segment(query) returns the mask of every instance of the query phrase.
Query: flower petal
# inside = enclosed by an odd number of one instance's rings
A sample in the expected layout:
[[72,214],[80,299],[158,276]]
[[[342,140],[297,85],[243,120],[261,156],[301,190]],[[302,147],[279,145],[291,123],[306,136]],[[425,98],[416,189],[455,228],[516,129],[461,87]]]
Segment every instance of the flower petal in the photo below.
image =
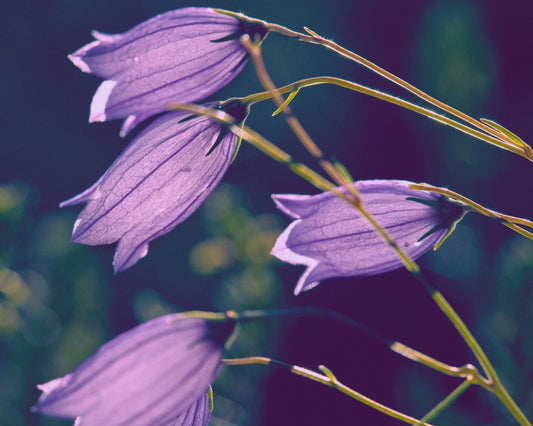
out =
[[209,8],[185,8],[167,12],[152,18],[122,34],[108,35],[93,31],[94,40],[68,57],[81,70],[107,79],[98,88],[91,105],[90,122],[127,118],[120,134],[124,135],[139,122],[150,116],[167,110],[171,103],[194,102],[205,98],[230,82],[244,68],[246,52],[237,37],[224,41],[216,41],[244,31],[257,31],[263,37],[266,31],[260,27],[251,29],[236,18],[216,12]]
[[180,418],[183,412],[184,419],[205,419],[203,394],[217,376],[221,366],[222,348],[220,340],[212,340],[211,324],[202,319],[186,317],[179,314],[172,314],[149,321],[126,332],[104,345],[70,374],[39,386],[43,393],[34,409],[38,413],[55,417],[76,418],[79,425],[133,425],[164,424]]
[[171,112],[155,120],[127,147],[98,181],[88,189],[77,196],[62,203],[62,207],[87,202],[76,222],[73,231],[72,241],[89,245],[108,244],[118,241],[114,259],[114,270],[118,272],[131,266],[147,253],[150,241],[170,231],[194,212],[210,194],[219,182],[229,166],[236,144],[236,137],[229,132],[224,135],[219,145],[207,157],[206,155],[224,129],[218,124],[205,117],[198,117],[181,121],[187,115],[181,112]]
[[[280,210],[296,220],[281,234],[272,250],[272,254],[282,260],[292,264],[302,264],[308,267],[299,280],[295,291],[295,295],[316,286],[320,280],[331,277],[372,275],[382,273],[401,267],[402,263],[395,252],[391,248],[375,231],[371,225],[350,205],[329,191],[315,196],[287,195],[273,195],[273,199]],[[411,190],[407,186],[412,182],[393,180],[360,181],[355,183],[365,207],[398,245],[412,258],[416,259],[434,246],[446,232],[449,225],[450,214],[447,210],[446,225],[439,227],[443,222],[437,209],[426,204],[406,199],[411,197],[437,204],[441,196],[427,192]],[[459,208],[453,212],[455,220],[459,218],[463,211]],[[435,231],[423,238],[429,231]]]
[[197,401],[192,404],[186,411],[182,413],[175,419],[168,423],[166,426],[203,426],[208,424],[211,416],[210,401],[207,392],[204,392]]

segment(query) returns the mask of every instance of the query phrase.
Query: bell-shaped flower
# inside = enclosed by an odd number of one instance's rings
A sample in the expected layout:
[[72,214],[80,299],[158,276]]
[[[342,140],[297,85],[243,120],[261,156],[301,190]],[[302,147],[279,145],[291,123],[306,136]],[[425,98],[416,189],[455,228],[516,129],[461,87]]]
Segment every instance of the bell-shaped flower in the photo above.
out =
[[205,393],[218,375],[222,364],[223,343],[231,332],[226,323],[214,323],[198,318],[187,317],[181,314],[170,314],[144,323],[120,335],[106,344],[69,374],[39,386],[42,393],[33,411],[47,416],[76,419],[76,425],[83,426],[118,425],[205,425],[210,415]]
[[[134,139],[96,183],[80,194],[62,203],[61,207],[87,203],[75,222],[72,238],[73,242],[90,245],[109,244],[118,241],[113,262],[115,274],[130,267],[147,254],[150,241],[169,232],[193,213],[212,192],[228,168],[236,148],[236,137],[220,124],[206,117],[191,117],[182,112],[170,112],[156,119]],[[241,121],[245,114],[245,107],[239,104],[231,112]]]
[[[273,255],[285,262],[308,266],[295,287],[295,294],[308,290],[319,284],[320,280],[332,277],[365,276],[378,274],[399,268],[403,265],[397,254],[359,213],[354,207],[330,191],[316,195],[272,195],[277,207],[291,217],[295,219],[279,237],[272,251]],[[465,213],[464,208],[437,194],[409,189],[411,182],[395,180],[368,180],[353,183],[359,192],[363,205],[402,250],[414,260],[435,246],[447,232]]]
[[95,40],[69,56],[70,60],[83,71],[107,79],[98,88],[92,101],[89,121],[94,122],[125,118],[120,135],[124,135],[140,122],[152,115],[168,110],[168,104],[194,102],[204,99],[230,82],[242,69],[246,62],[246,51],[238,39],[243,34],[263,38],[267,31],[261,24],[238,19],[208,8],[196,8],[192,7],[170,11],[154,17],[121,34],[111,35],[93,31]]

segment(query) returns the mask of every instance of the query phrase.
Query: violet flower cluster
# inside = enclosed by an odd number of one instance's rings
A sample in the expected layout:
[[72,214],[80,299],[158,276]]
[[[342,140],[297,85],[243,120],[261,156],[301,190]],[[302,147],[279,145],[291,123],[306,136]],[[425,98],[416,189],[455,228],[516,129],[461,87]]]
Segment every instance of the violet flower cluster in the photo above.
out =
[[[242,69],[246,61],[246,51],[238,40],[243,33],[261,39],[268,33],[263,26],[206,8],[187,8],[168,12],[152,18],[122,34],[110,35],[94,32],[95,40],[69,56],[71,61],[83,71],[105,79],[96,92],[91,105],[90,121],[124,119],[121,134],[125,135],[145,119],[161,113],[138,134],[94,185],[60,205],[85,204],[74,225],[72,241],[92,245],[117,243],[113,264],[116,273],[128,268],[147,254],[150,242],[170,231],[197,210],[221,180],[233,158],[237,143],[236,136],[222,125],[207,118],[169,110],[169,104],[200,101],[229,83]],[[210,417],[207,389],[217,377],[221,366],[223,338],[213,332],[211,323],[201,319],[184,317],[177,314],[155,319],[122,334],[103,346],[70,374],[40,386],[42,394],[34,410],[44,415],[76,419],[77,425],[206,425]],[[402,263],[390,247],[350,205],[331,192],[317,195],[273,195],[276,206],[294,220],[277,240],[271,254],[286,262],[308,266],[295,288],[296,294],[313,287],[325,278],[377,274],[401,267]],[[414,259],[434,247],[454,222],[464,215],[463,208],[438,195],[409,189],[409,181],[374,180],[354,182],[367,209],[405,252]],[[237,123],[244,122],[248,108],[236,100],[215,106],[234,117]]]
[[[131,266],[147,254],[150,241],[170,231],[194,212],[215,188],[228,168],[236,148],[236,137],[220,125],[204,117],[189,118],[183,113],[169,112],[152,122],[136,137],[98,181],[87,190],[60,205],[65,206],[87,203],[75,224],[72,241],[92,245],[118,243],[114,259],[114,271],[119,272]],[[90,122],[124,118],[121,134],[125,134],[147,117],[167,111],[171,103],[197,102],[228,84],[241,71],[246,61],[246,50],[238,40],[243,33],[262,38],[267,34],[265,28],[206,8],[185,8],[161,14],[135,27],[123,34],[107,35],[97,32],[93,33],[95,40],[68,57],[82,70],[107,79],[98,88],[91,105]],[[241,123],[246,115],[246,107],[236,102],[218,106]]]

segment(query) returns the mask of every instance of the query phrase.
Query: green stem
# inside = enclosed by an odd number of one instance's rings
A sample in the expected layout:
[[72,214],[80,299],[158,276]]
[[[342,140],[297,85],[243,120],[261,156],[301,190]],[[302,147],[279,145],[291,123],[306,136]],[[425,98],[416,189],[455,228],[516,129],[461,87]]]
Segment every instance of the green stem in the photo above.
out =
[[504,386],[503,386],[498,377],[496,377],[494,381],[494,387],[493,392],[502,402],[517,421],[521,426],[532,426],[531,422],[527,419],[521,410],[509,394]]
[[[288,92],[293,92],[298,89],[321,84],[331,84],[352,90],[376,98],[412,111],[427,117],[442,124],[450,126],[458,130],[475,138],[496,146],[500,148],[523,156],[523,150],[498,138],[473,129],[445,116],[402,99],[382,92],[350,81],[328,76],[323,76],[311,78],[303,79],[277,89],[281,95]],[[242,101],[251,104],[273,98],[271,92],[263,92],[239,98]]]
[[250,321],[272,317],[281,317],[309,315],[323,316],[338,320],[355,328],[359,331],[376,341],[382,344],[397,354],[419,363],[449,376],[458,377],[467,379],[470,383],[480,385],[486,388],[490,388],[491,383],[482,376],[481,376],[476,367],[470,364],[460,367],[451,366],[405,345],[398,341],[393,341],[370,329],[361,323],[330,309],[313,307],[297,307],[295,308],[260,310],[251,310],[239,311],[229,310],[225,312],[216,312],[190,311],[182,313],[182,316],[191,317],[203,318],[210,321],[221,321],[232,320],[240,323]]
[[232,133],[246,141],[274,160],[286,165],[291,171],[311,184],[322,191],[330,191],[347,202],[351,202],[349,198],[337,189],[337,187],[331,182],[302,163],[295,163],[290,155],[244,124],[237,125],[233,117],[222,111],[194,104],[172,104],[169,109],[187,111],[199,115],[207,116],[213,120],[225,125],[230,129]]
[[421,420],[423,422],[428,422],[432,420],[436,417],[457,399],[471,384],[470,382],[465,380],[444,399],[425,415]]
[[449,319],[458,331],[473,353],[484,370],[491,383],[490,390],[498,397],[517,421],[522,425],[532,426],[531,424],[509,394],[501,382],[494,368],[488,359],[481,347],[458,315],[453,309],[440,292],[433,290],[432,295],[433,299]]
[[[392,240],[388,234],[365,208],[354,185],[350,185],[330,162],[324,159],[321,151],[293,114],[290,108],[281,94],[269,77],[264,64],[259,46],[252,43],[248,36],[242,36],[241,41],[248,51],[254,64],[257,76],[265,89],[270,93],[276,105],[284,115],[288,124],[302,144],[336,183],[348,189],[352,196],[349,201],[357,210],[372,226],[379,235],[388,243],[401,259],[406,269],[414,275],[426,288],[431,290],[432,298],[446,315],[459,332],[478,360],[488,377],[495,383],[500,383],[497,375],[485,354],[465,324],[440,293],[434,290],[424,279],[417,264]],[[468,375],[467,379],[482,384],[486,383],[484,380],[480,382],[476,377]],[[513,400],[506,392],[508,397],[507,401],[501,400],[506,404]],[[520,412],[515,403],[512,413]]]
[[417,419],[397,411],[377,402],[366,396],[354,390],[338,381],[328,369],[324,369],[330,374],[321,374],[309,369],[293,365],[288,364],[265,357],[247,357],[249,358],[223,359],[222,361],[224,365],[234,366],[254,364],[267,365],[275,365],[284,368],[297,375],[333,388],[342,393],[366,405],[391,417],[409,424],[416,424],[429,425]]
[[479,385],[489,390],[492,383],[481,375],[475,366],[471,364],[467,364],[461,367],[457,367],[446,364],[420,352],[406,346],[399,342],[394,342],[390,347],[391,350],[407,358],[447,375],[454,377],[458,377],[466,379],[469,383]]
[[412,93],[418,97],[446,112],[461,119],[462,120],[490,135],[513,146],[518,148],[518,152],[511,150],[509,146],[505,148],[520,155],[528,160],[533,161],[533,150],[527,145],[518,143],[503,132],[499,131],[436,99],[407,82],[382,68],[361,56],[335,43],[320,36],[309,29],[305,28],[307,34],[296,32],[276,24],[264,23],[263,25],[270,31],[275,32],[288,37],[296,38],[301,41],[313,44],[319,44],[335,52],[340,55],[360,64],[374,72]]
[[440,292],[436,290],[432,289],[431,294],[432,298],[439,307],[449,319],[467,344],[480,364],[487,376],[491,378],[497,375],[495,371],[481,347],[473,336],[470,331],[459,316]]

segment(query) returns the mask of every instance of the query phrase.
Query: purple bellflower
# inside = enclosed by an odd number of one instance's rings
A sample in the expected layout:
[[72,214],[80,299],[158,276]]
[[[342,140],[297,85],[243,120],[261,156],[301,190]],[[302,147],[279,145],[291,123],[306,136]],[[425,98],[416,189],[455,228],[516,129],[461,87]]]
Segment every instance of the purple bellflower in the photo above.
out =
[[268,31],[260,24],[244,21],[208,8],[196,8],[192,7],[170,11],[154,17],[121,34],[111,35],[93,31],[95,40],[69,56],[70,60],[84,72],[93,74],[106,79],[98,88],[92,100],[89,122],[94,122],[125,118],[120,135],[125,135],[140,122],[150,116],[168,110],[169,104],[199,101],[212,94],[230,82],[242,69],[246,62],[246,51],[238,39],[245,34],[262,39]]
[[[393,250],[363,217],[348,203],[330,192],[315,195],[272,195],[277,207],[289,216],[295,219],[279,237],[272,251],[273,255],[285,262],[308,266],[295,287],[295,294],[308,290],[319,284],[320,280],[332,277],[365,276],[378,274],[399,268],[403,264]],[[436,245],[455,222],[462,218],[465,212],[462,207],[437,194],[409,189],[411,182],[395,180],[367,180],[354,183],[366,208],[391,237],[412,259],[416,259]]]
[[186,317],[180,314],[170,314],[144,323],[120,335],[106,344],[69,374],[39,386],[42,393],[33,411],[47,416],[76,419],[76,425],[83,426],[118,425],[174,425],[206,425],[210,416],[207,389],[217,377],[222,364],[223,343],[231,331],[226,323],[214,323],[198,318]]
[[[113,262],[115,274],[130,267],[147,254],[150,241],[167,233],[193,213],[211,193],[220,181],[229,166],[236,149],[236,137],[220,124],[206,117],[195,117],[183,112],[170,112],[154,120],[137,136],[96,183],[80,194],[62,203],[61,207],[87,203],[75,222],[72,237],[73,242],[90,245],[109,244],[118,241]],[[219,107],[241,122],[246,114],[246,107],[237,101],[232,101],[226,105]]]

